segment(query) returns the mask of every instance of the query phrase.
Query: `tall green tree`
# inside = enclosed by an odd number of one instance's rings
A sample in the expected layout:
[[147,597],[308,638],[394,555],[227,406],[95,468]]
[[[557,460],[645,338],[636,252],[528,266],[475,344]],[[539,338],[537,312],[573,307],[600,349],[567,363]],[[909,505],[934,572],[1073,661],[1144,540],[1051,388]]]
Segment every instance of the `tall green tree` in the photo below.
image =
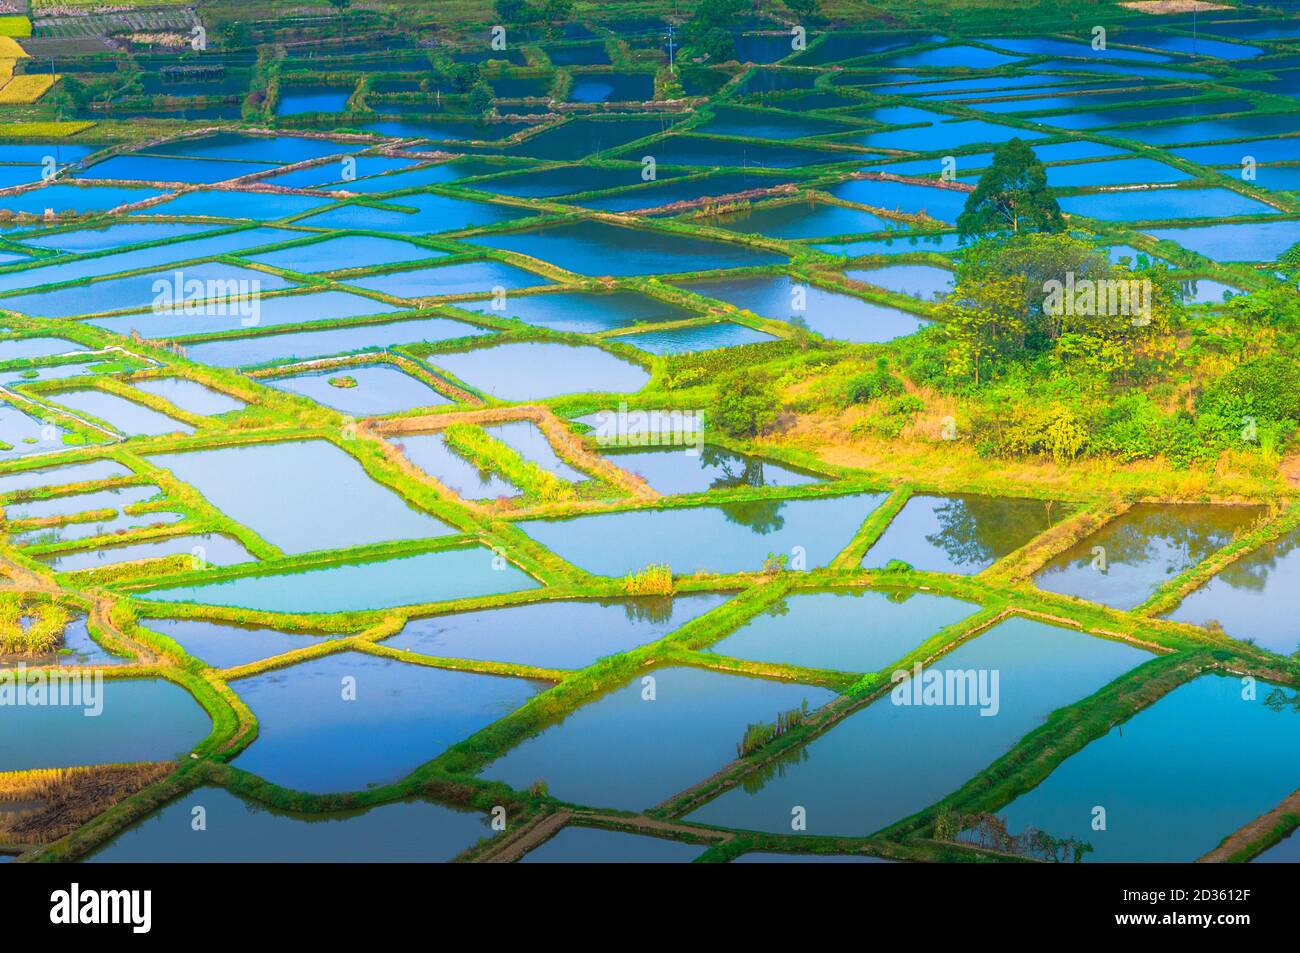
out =
[[1065,223],[1058,204],[1048,188],[1045,168],[1034,152],[1020,138],[1013,138],[995,150],[992,165],[969,196],[957,223],[959,234],[964,237],[1003,232],[1017,234],[1023,231],[1059,232],[1064,230]]

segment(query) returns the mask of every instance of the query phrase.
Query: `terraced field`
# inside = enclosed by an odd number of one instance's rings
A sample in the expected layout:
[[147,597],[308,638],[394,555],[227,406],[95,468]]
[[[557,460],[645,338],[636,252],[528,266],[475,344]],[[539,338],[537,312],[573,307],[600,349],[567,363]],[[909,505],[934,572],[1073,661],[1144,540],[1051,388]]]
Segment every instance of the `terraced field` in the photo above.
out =
[[[852,22],[793,35],[781,16],[741,25],[727,61],[669,61],[662,24],[587,18],[555,33],[512,28],[506,49],[427,23],[352,39],[273,20],[255,44],[233,31],[202,51],[136,50],[137,82],[105,101],[58,99],[70,76],[87,85],[122,48],[52,61],[51,91],[0,107],[0,530],[0,693],[39,677],[100,686],[101,717],[64,706],[0,707],[0,860],[924,861],[1101,860],[1290,859],[1293,812],[1257,824],[1299,788],[1295,600],[1300,517],[1287,441],[1181,467],[1163,459],[990,459],[946,430],[957,396],[923,409],[846,399],[828,421],[816,383],[833,367],[882,368],[952,319],[945,303],[965,249],[955,224],[998,146],[1018,137],[1036,154],[1073,235],[1174,288],[1188,329],[1171,347],[1238,364],[1227,301],[1296,287],[1287,256],[1300,240],[1300,20],[1245,9],[1155,17],[1111,9],[1105,45],[1065,22],[1026,36],[1010,22]],[[754,434],[731,424],[725,392],[749,375],[780,391],[779,412]],[[189,9],[111,15],[170,31],[189,22]],[[37,36],[112,36],[69,13]],[[933,679],[966,693],[958,704],[930,701]],[[221,835],[191,829],[195,806]]]

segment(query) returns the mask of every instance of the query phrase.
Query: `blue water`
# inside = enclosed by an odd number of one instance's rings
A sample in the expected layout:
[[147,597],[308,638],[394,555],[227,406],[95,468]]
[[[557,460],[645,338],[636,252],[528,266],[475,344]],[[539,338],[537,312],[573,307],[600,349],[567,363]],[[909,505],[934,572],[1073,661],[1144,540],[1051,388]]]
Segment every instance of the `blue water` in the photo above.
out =
[[719,489],[765,486],[782,487],[806,485],[822,479],[814,474],[795,470],[754,455],[742,454],[711,445],[705,445],[689,453],[680,448],[668,449],[629,449],[606,452],[606,458],[619,467],[641,477],[651,488],[664,495],[698,493]]
[[350,235],[249,256],[249,260],[294,272],[309,274],[444,257],[446,252],[426,248],[399,240],[360,235]]
[[639,367],[591,346],[576,346],[552,343],[525,342],[490,346],[464,352],[432,354],[428,359],[431,364],[447,371],[476,388],[504,401],[524,401],[570,393],[603,392],[629,393],[639,390],[649,381],[649,374]]
[[222,414],[241,409],[246,406],[244,402],[196,382],[176,377],[165,377],[131,383],[138,390],[163,398],[184,411],[205,416]]
[[54,572],[72,572],[110,567],[121,563],[157,559],[178,555],[196,557],[214,566],[225,566],[250,561],[254,558],[234,539],[218,534],[170,536],[162,539],[125,545],[105,546],[101,548],[41,558]]
[[172,602],[192,602],[286,612],[311,613],[353,611],[418,604],[522,590],[535,587],[537,583],[511,565],[496,569],[491,551],[478,547],[356,564],[339,565],[285,575],[248,576],[220,583],[152,590],[141,597]]
[[384,645],[435,657],[483,660],[556,669],[581,669],[602,658],[622,653],[657,640],[725,602],[726,595],[713,593],[692,593],[669,597],[651,597],[550,602],[437,616],[410,620],[399,634],[385,641]]
[[391,441],[416,467],[436,479],[454,493],[466,500],[480,500],[516,496],[521,492],[517,487],[492,472],[480,469],[451,450],[446,444],[443,433],[429,434],[406,434]]
[[218,668],[236,667],[318,644],[325,639],[339,637],[285,632],[266,628],[250,627],[192,619],[145,618],[140,622],[145,628],[173,639],[188,653]]
[[594,333],[627,327],[639,323],[653,323],[680,320],[696,316],[693,312],[674,304],[632,291],[616,291],[608,293],[579,291],[507,297],[503,309],[494,308],[494,300],[456,302],[456,308],[497,317],[515,318],[526,323],[565,332]]
[[496,293],[497,287],[509,290],[552,284],[549,279],[515,266],[495,261],[473,261],[447,265],[437,265],[406,271],[393,272],[372,277],[348,279],[348,284],[402,298],[414,298],[455,295]]
[[103,459],[85,463],[78,463],[55,467],[23,471],[0,476],[0,493],[8,494],[16,491],[41,487],[66,485],[128,475],[131,471],[114,460]]
[[387,541],[443,536],[451,531],[445,524],[409,505],[394,491],[372,480],[358,462],[344,451],[321,439],[278,443],[261,443],[149,457],[151,462],[196,488],[213,506],[287,553],[335,549]]
[[656,330],[618,336],[616,340],[636,347],[651,354],[666,355],[701,351],[759,343],[775,340],[775,336],[729,321],[720,321],[709,324],[682,328]]
[[852,672],[876,672],[906,655],[942,629],[974,613],[978,606],[948,597],[905,591],[875,591],[860,589],[841,589],[822,592],[797,592],[784,597],[708,648],[711,652],[743,659],[814,668]]
[[[97,687],[88,682],[81,686],[82,700],[91,700],[91,705],[9,705],[0,724],[0,771],[9,771],[171,759],[181,757],[208,734],[212,723],[204,711],[182,687],[157,679],[105,680]],[[96,698],[103,708],[97,716],[87,717],[87,711],[94,711]],[[19,687],[10,682],[10,690]]]
[[[1258,683],[1255,700],[1244,699],[1241,679],[1206,674],[1177,689],[1063,762],[1047,779],[999,812],[1014,833],[1033,825],[1058,837],[1075,836],[1095,848],[1085,859],[1103,862],[1189,862],[1215,848],[1221,839],[1278,804],[1296,788],[1294,749],[1300,741],[1300,716],[1291,705],[1271,706],[1265,703],[1273,692],[1288,699],[1293,691]],[[1104,806],[1106,830],[1092,830],[1093,808]]]
[[1025,544],[1052,525],[1060,514],[1062,507],[1038,500],[998,498],[969,495],[948,497],[920,495],[911,497],[867,553],[862,564],[865,568],[882,568],[894,560],[900,560],[921,571],[967,574],[977,573]]
[[[482,771],[482,778],[502,781],[521,791],[542,778],[552,796],[587,805],[633,810],[650,807],[704,779],[731,761],[748,724],[758,721],[774,721],[779,713],[798,707],[806,700],[812,709],[827,703],[834,694],[822,688],[729,675],[707,670],[681,667],[651,670],[572,713],[558,723],[519,744]],[[647,678],[653,679],[653,700],[647,700]]]
[[231,686],[252,710],[260,725],[256,741],[231,763],[284,787],[318,793],[354,790],[394,782],[451,746],[518,708],[542,686],[524,680],[418,666],[355,652],[345,652],[234,682]]
[[553,521],[531,520],[517,524],[527,533],[555,553],[586,570],[599,575],[621,576],[657,563],[668,563],[678,575],[700,570],[722,573],[759,570],[770,553],[795,558],[795,546],[804,551],[808,568],[824,566],[849,543],[862,521],[885,498],[880,493],[800,500],[765,499],[727,505],[620,512]]
[[[288,324],[299,324],[388,313],[399,310],[388,303],[359,295],[336,291],[272,297],[253,297],[244,302],[226,306],[200,307],[186,306],[94,319],[86,322],[126,336],[133,330],[148,338],[178,338],[191,335],[262,328]],[[257,289],[250,285],[249,290],[255,293]]]
[[[365,366],[345,367],[262,381],[266,386],[304,396],[348,415],[363,417],[392,414],[418,407],[435,406],[450,403],[449,399],[426,384],[392,365],[377,364]],[[336,387],[329,381],[347,376],[357,382],[354,387]]]
[[376,324],[363,324],[318,331],[303,331],[215,341],[187,346],[187,356],[192,360],[220,367],[248,366],[290,359],[306,360],[310,358],[381,349],[407,343],[430,342],[488,334],[486,330],[444,318],[425,318]]
[[194,428],[162,413],[116,395],[97,390],[78,390],[62,392],[52,396],[55,402],[76,412],[87,414],[105,422],[118,431],[129,436],[140,435],[157,435],[173,433],[193,434]]
[[[858,342],[883,342],[912,333],[927,323],[920,318],[895,308],[870,302],[847,294],[800,283],[785,275],[763,275],[750,277],[724,278],[682,283],[682,287],[701,295],[726,302],[765,318],[805,323],[809,329],[828,338]],[[796,289],[802,289],[803,311],[796,308]]]
[[[998,672],[997,715],[984,717],[979,704],[961,703],[954,695],[947,704],[898,704],[887,694],[849,717],[777,765],[752,776],[687,816],[690,821],[790,835],[793,805],[805,808],[808,835],[867,835],[912,814],[952,792],[1041,723],[1051,711],[1085,697],[1150,657],[1139,649],[1026,619],[1012,618],[960,646],[930,668],[938,674],[949,670],[984,672],[991,688],[991,672]],[[911,700],[913,688],[904,682],[896,690]]]
[[662,232],[585,221],[551,226],[544,229],[467,239],[472,243],[522,253],[582,274],[593,275],[640,275],[771,264],[785,260],[780,254],[739,245]]
[[[422,863],[447,861],[492,833],[483,815],[423,801],[401,801],[364,810],[315,815],[281,811],[242,799],[218,787],[203,786],[185,795],[131,827],[85,859],[89,862],[132,863],[168,863],[399,862]],[[196,808],[203,808],[207,829],[195,832],[193,825]]]

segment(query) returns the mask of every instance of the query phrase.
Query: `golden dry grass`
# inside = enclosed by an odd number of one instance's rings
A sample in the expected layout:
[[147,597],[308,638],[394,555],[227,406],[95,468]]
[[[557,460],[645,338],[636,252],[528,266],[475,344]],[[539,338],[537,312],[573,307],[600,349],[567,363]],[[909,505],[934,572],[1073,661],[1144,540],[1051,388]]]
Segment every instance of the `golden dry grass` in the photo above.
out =
[[118,802],[170,774],[176,766],[173,762],[49,769],[0,773],[0,804],[31,802],[31,806],[7,812],[0,806],[0,836],[11,842],[27,844],[49,843],[73,831]]
[[27,104],[34,103],[50,89],[59,77],[49,75],[34,74],[16,76],[9,80],[0,90],[0,105],[9,104]]

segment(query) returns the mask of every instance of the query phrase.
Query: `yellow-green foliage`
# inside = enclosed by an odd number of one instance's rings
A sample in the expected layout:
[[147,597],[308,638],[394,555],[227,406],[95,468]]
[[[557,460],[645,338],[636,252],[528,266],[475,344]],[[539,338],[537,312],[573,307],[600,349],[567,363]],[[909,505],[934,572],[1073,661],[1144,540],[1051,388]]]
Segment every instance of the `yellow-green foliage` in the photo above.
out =
[[[64,607],[56,603],[41,603],[24,608],[20,594],[9,592],[0,594],[0,652],[8,654],[39,655],[51,652],[60,644],[69,619],[69,613]],[[31,620],[25,629],[23,625],[24,617]]]
[[31,137],[42,138],[66,138],[91,127],[95,123],[88,121],[70,121],[64,122],[52,121],[50,122],[26,122],[0,123],[0,137],[7,138]]
[[[30,20],[25,16],[0,16],[0,36],[5,38],[30,36],[32,28]],[[27,56],[20,46],[17,53],[8,53],[0,52],[0,55],[9,56]],[[16,47],[18,45],[9,39],[9,43]],[[4,50],[6,46],[0,46],[0,51]]]
[[447,446],[479,467],[496,473],[516,486],[528,496],[544,502],[570,501],[577,495],[573,485],[532,462],[526,460],[512,448],[492,437],[480,426],[469,424],[455,424],[445,430]]
[[623,590],[630,595],[672,595],[675,591],[675,585],[670,567],[665,564],[652,564],[639,571],[630,574],[623,580]]

